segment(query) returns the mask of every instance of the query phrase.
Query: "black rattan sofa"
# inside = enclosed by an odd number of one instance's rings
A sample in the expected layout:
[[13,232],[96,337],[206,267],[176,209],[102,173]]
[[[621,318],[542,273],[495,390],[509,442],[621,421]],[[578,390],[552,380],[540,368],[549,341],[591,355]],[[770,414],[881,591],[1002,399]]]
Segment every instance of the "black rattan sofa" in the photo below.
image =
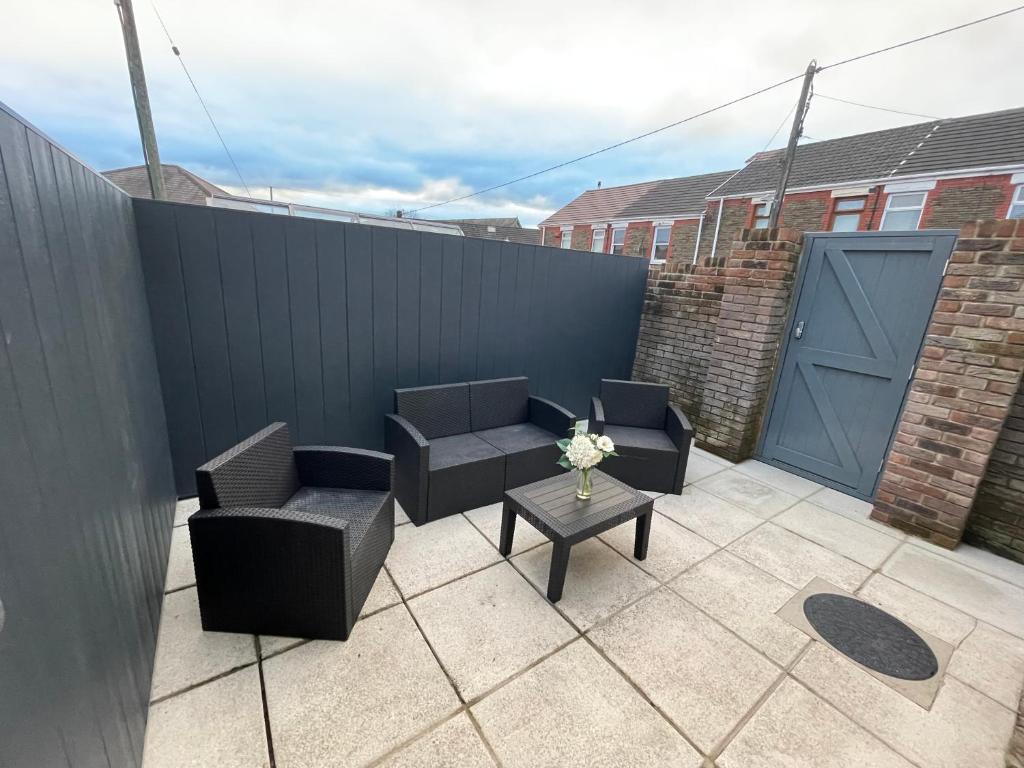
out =
[[504,491],[564,472],[557,464],[560,453],[554,442],[567,434],[576,421],[573,413],[545,399],[529,395],[528,378],[519,377],[395,390],[395,413],[386,416],[386,449],[395,455],[395,496],[415,525],[503,500]]
[[367,450],[319,446],[293,447],[286,423],[274,423],[196,470],[200,510],[188,519],[203,629],[208,630],[321,639],[347,639],[394,540],[393,457]]
[[618,456],[606,459],[599,467],[602,471],[638,489],[650,491],[678,494],[682,491],[693,431],[686,417],[678,406],[669,404],[669,388],[665,385],[602,379],[599,396],[592,399],[589,426],[590,431],[609,436],[615,444]]

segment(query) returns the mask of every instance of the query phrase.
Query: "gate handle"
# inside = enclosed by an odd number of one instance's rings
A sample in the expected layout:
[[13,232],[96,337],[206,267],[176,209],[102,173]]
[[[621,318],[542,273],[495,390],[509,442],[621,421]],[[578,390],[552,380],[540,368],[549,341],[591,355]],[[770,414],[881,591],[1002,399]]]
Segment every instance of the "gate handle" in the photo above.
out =
[[805,323],[804,321],[799,321],[796,326],[794,334],[796,339],[800,339],[803,334]]

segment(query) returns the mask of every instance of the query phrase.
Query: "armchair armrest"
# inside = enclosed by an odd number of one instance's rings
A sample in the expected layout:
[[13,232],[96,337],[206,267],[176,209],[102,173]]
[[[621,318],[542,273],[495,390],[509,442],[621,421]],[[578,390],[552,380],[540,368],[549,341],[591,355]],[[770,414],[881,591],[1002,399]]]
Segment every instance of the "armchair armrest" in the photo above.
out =
[[604,434],[605,418],[603,405],[599,397],[592,397],[590,407],[588,429],[589,433]]
[[284,510],[279,508],[257,507],[228,507],[208,509],[201,509],[189,517],[188,524],[191,532],[198,528],[202,529],[209,525],[218,525],[220,520],[239,519],[247,521],[263,521],[263,525],[273,526],[277,524],[284,525],[295,524],[317,526],[344,532],[349,524],[348,520],[333,516],[305,510]]
[[677,405],[669,404],[666,411],[665,431],[678,450],[679,456],[677,464],[673,493],[678,494],[682,492],[691,444],[693,436],[693,428],[684,413]]
[[529,418],[532,423],[560,437],[564,437],[575,425],[575,416],[568,410],[545,398],[529,396]]
[[427,488],[429,465],[429,443],[415,426],[402,416],[388,413],[385,417],[385,438],[386,448],[394,457],[394,488],[395,496],[408,516],[417,524],[426,523],[427,499]]
[[357,489],[391,491],[394,459],[392,455],[374,451],[352,448],[328,446],[299,446],[292,450],[301,485],[309,487]]

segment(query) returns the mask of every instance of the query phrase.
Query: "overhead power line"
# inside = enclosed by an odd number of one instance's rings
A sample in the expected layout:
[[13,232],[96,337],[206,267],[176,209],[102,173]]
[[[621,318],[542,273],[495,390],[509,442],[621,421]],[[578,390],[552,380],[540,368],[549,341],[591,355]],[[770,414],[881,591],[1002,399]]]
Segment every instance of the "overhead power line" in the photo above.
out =
[[864,108],[907,116],[923,118],[933,120],[941,120],[942,118],[936,116],[904,111],[857,102],[827,95],[820,92],[815,93],[819,98]]
[[251,193],[238,166],[233,157],[217,125],[185,63],[178,48],[175,44],[167,27],[155,4],[151,2],[153,10],[167,38],[172,50],[183,70],[226,154],[247,195],[251,198]]
[[[518,183],[567,166],[654,135],[731,106],[789,83],[803,78],[806,74],[802,72],[795,75],[711,108],[636,136],[615,143],[571,159],[502,183],[494,185],[443,201],[423,206],[404,212],[408,215],[468,199]],[[908,40],[816,68],[818,73],[945,34],[1024,10],[1024,4],[1014,8]]]

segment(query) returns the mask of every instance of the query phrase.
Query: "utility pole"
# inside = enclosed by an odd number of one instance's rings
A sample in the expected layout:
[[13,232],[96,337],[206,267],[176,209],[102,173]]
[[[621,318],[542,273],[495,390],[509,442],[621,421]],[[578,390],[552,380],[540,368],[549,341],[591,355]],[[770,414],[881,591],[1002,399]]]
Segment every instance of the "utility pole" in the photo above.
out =
[[150,106],[144,71],[132,4],[132,0],[114,0],[121,24],[131,85],[145,159],[153,199],[166,200],[166,193]]
[[777,227],[792,166],[797,146],[798,140],[802,134],[804,121],[809,104],[810,90],[813,78],[818,70],[815,59],[808,64],[803,81],[799,101],[795,113],[788,144],[779,180],[771,207],[768,227],[773,229]]

